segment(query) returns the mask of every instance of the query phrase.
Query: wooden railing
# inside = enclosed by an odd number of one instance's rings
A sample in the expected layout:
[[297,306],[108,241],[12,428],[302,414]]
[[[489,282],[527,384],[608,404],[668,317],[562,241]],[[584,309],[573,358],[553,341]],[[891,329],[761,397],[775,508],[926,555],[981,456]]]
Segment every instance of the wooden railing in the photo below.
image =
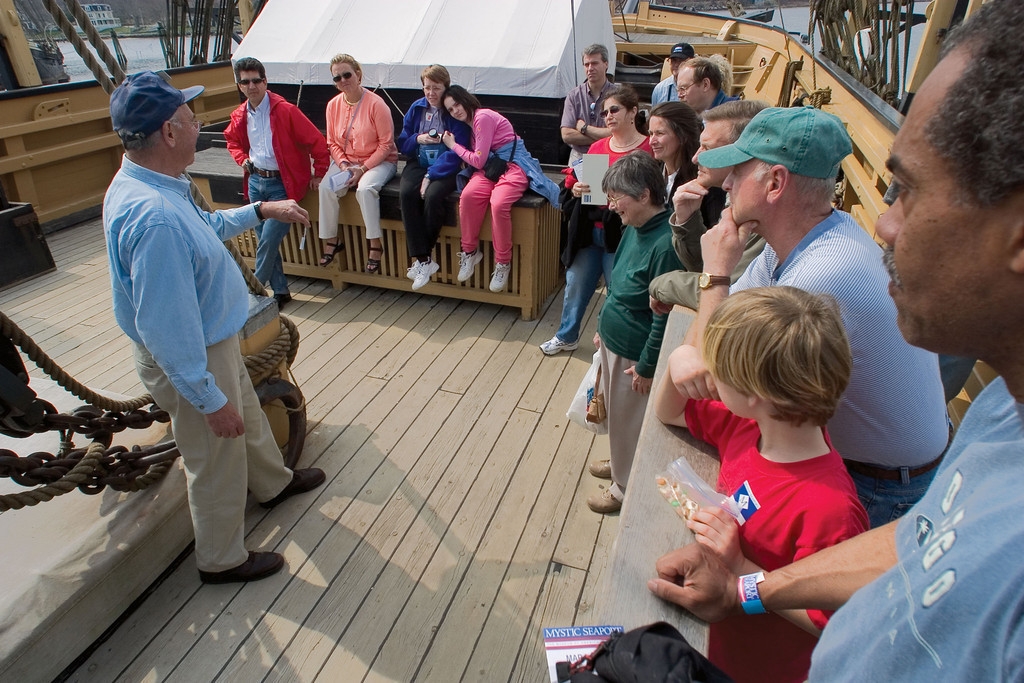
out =
[[[620,513],[619,530],[610,554],[609,564],[597,594],[600,600],[594,607],[594,623],[623,625],[627,630],[657,621],[665,621],[674,625],[694,648],[707,654],[708,625],[689,612],[652,594],[647,587],[647,581],[655,576],[655,560],[673,549],[694,542],[694,535],[657,490],[655,480],[673,460],[684,456],[701,477],[714,485],[718,477],[719,462],[713,448],[695,438],[684,429],[663,424],[655,415],[649,402],[629,478],[630,486]],[[665,375],[668,355],[679,346],[693,319],[693,315],[678,308],[669,317],[654,379],[655,388]]]
[[[109,97],[94,80],[0,93],[0,183],[9,201],[31,203],[47,232],[98,215],[106,189],[120,166],[123,146],[112,128],[109,110]],[[196,115],[205,125],[226,120],[239,101],[229,63],[172,71],[172,82],[177,88],[213,83],[194,103]]]

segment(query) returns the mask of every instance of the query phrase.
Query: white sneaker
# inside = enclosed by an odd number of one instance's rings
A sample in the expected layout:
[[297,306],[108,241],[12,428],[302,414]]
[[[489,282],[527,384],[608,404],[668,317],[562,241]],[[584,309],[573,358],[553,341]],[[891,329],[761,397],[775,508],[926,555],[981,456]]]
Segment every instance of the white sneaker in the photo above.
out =
[[416,260],[413,265],[408,268],[407,271],[406,277],[414,282],[421,266],[421,261]]
[[502,292],[506,287],[507,281],[511,266],[510,263],[496,263],[495,267],[489,287],[492,292]]
[[[413,276],[412,290],[417,290],[426,285],[430,280],[431,276],[437,272],[440,268],[439,264],[431,260],[425,263],[417,261],[415,267],[408,269]],[[415,270],[415,274],[411,272]]]
[[476,266],[483,260],[483,254],[478,250],[471,253],[458,252],[460,266],[457,278],[459,282],[464,282],[472,277],[475,271]]
[[578,342],[565,342],[554,336],[549,340],[541,344],[540,343],[540,348],[545,355],[555,355],[563,351],[571,351],[578,348]]

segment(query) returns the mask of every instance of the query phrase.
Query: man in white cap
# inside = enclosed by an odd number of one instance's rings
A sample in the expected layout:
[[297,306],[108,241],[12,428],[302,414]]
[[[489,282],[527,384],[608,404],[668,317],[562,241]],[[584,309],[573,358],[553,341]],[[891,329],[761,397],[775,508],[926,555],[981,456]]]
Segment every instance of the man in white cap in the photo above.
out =
[[137,372],[158,405],[170,413],[173,433],[186,471],[189,503],[196,537],[195,552],[201,582],[212,583],[258,580],[281,570],[285,561],[279,553],[247,551],[243,545],[247,487],[267,508],[323,484],[325,473],[315,468],[292,471],[286,468],[240,355],[238,333],[248,317],[248,293],[244,279],[222,242],[252,227],[265,218],[309,224],[308,213],[292,200],[258,203],[208,214],[194,204],[185,170],[193,161],[200,126],[187,104],[204,90],[198,85],[179,91],[152,71],[130,75],[111,95],[111,119],[125,149],[121,168],[112,181],[104,200],[103,215],[116,321],[134,343]]

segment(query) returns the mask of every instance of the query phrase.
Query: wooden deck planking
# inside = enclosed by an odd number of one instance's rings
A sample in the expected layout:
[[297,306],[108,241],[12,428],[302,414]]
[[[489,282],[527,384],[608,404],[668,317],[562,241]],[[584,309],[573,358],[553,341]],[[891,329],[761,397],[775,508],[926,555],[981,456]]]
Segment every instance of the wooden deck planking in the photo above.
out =
[[[545,625],[588,623],[586,594],[593,592],[606,551],[593,552],[595,540],[613,537],[617,517],[602,518],[586,510],[584,498],[599,487],[584,469],[590,457],[607,457],[606,440],[567,423],[564,412],[590,360],[597,296],[585,322],[581,350],[549,359],[536,348],[558,327],[560,294],[532,321],[520,321],[516,309],[358,286],[335,292],[325,281],[292,280],[293,301],[284,311],[298,326],[302,342],[293,372],[306,397],[310,426],[301,463],[325,468],[329,482],[312,497],[298,497],[270,512],[250,503],[246,545],[285,553],[289,570],[267,580],[243,586],[201,586],[189,557],[72,676],[70,680],[542,680],[546,672],[540,628]],[[113,323],[102,233],[97,222],[48,237],[59,271],[0,292],[0,306],[76,377],[95,387],[142,392],[132,364],[130,343]]]
[[[487,497],[480,495],[479,479],[486,480],[487,472],[483,467],[511,411],[510,404],[503,395],[507,388],[500,386],[494,391],[493,374],[501,374],[514,384],[522,381],[521,377],[508,372],[509,364],[518,353],[521,344],[501,344],[489,355],[482,371],[476,373],[483,380],[472,384],[447,422],[440,436],[449,438],[441,453],[454,453],[443,476],[431,491],[420,492],[426,499],[426,512],[436,518],[431,530],[437,540],[432,554],[409,599],[414,609],[413,614],[404,613],[398,629],[413,631],[396,639],[394,630],[381,655],[386,657],[390,643],[397,643],[401,654],[393,659],[405,666],[416,664],[429,645],[430,633],[441,620],[432,618],[439,610],[444,612],[451,592],[482,532],[481,523],[489,517],[486,507]],[[484,498],[479,506],[464,504],[468,497]],[[532,327],[531,323],[516,322],[512,332]],[[398,674],[398,680],[409,680],[413,670],[404,670]],[[490,346],[484,336],[474,346]]]

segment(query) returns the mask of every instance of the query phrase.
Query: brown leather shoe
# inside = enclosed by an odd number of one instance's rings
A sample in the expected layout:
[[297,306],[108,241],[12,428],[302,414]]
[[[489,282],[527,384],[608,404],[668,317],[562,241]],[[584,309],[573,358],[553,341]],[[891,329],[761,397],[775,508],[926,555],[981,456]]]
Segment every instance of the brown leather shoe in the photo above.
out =
[[199,571],[201,582],[208,584],[217,584],[254,581],[268,577],[280,571],[285,565],[283,555],[273,552],[261,552],[249,551],[249,557],[245,562],[234,568],[218,572]]
[[604,489],[601,493],[591,496],[587,499],[587,503],[592,511],[603,514],[608,514],[618,512],[621,508],[622,502],[614,497],[610,489]]
[[272,508],[289,498],[295,495],[307,492],[320,486],[325,480],[325,473],[319,468],[294,469],[291,482],[276,496],[270,500],[260,503],[263,508]]
[[603,460],[592,461],[588,466],[588,470],[593,477],[604,479],[611,479],[611,473],[610,460],[605,459]]

